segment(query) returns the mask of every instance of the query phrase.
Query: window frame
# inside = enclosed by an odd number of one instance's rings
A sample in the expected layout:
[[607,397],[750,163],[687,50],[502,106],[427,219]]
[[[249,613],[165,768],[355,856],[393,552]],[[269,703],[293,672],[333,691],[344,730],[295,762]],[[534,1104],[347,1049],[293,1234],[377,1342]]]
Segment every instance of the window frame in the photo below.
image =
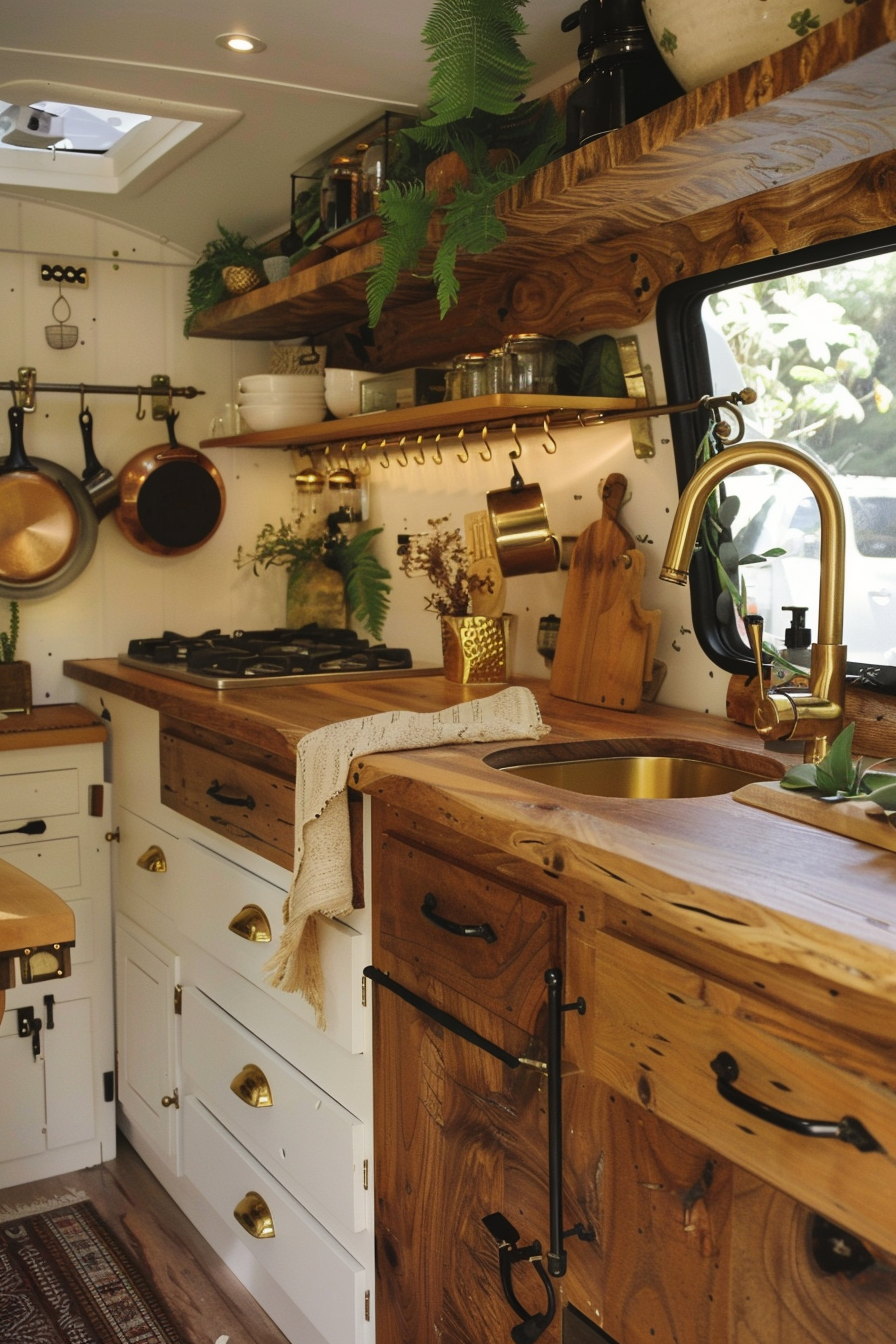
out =
[[[752,262],[708,272],[667,286],[657,299],[656,322],[668,403],[689,403],[712,391],[710,361],[701,312],[706,297],[753,281],[775,278],[896,250],[896,225],[786,253],[777,252]],[[691,564],[690,581],[693,628],[702,649],[715,664],[732,674],[751,675],[756,669],[748,646],[718,623],[715,608],[720,589],[715,566],[710,556],[698,548]],[[695,455],[708,425],[705,412],[696,412],[672,416],[672,434],[679,493],[695,473]],[[850,665],[850,670],[858,671],[860,664]]]

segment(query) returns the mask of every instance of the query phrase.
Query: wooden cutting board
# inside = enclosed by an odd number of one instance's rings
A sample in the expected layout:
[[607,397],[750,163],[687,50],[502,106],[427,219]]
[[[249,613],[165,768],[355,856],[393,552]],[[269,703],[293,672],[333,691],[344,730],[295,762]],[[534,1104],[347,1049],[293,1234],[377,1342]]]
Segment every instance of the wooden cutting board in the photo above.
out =
[[826,803],[802,790],[782,789],[776,781],[763,781],[746,785],[732,795],[736,801],[794,820],[891,851],[896,853],[896,831],[883,816],[869,816],[861,804],[848,802],[836,804]]
[[603,515],[580,535],[573,550],[551,678],[551,692],[565,699],[627,711],[635,711],[641,702],[644,682],[650,680],[659,631],[661,611],[644,611],[640,602],[645,563],[630,534],[616,520],[628,483],[624,476],[616,472],[607,478],[602,489]]

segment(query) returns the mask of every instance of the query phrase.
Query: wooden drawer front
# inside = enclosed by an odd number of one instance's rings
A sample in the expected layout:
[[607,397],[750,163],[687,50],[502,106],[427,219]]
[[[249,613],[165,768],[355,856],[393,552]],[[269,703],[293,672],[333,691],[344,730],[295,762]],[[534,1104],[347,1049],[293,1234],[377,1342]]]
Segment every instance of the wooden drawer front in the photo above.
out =
[[[367,1278],[363,1267],[223,1128],[195,1097],[187,1097],[184,1109],[185,1175],[237,1236],[240,1245],[268,1272],[326,1340],[336,1344],[351,1344],[364,1338],[364,1300]],[[234,1210],[250,1191],[260,1195],[270,1210],[275,1235],[264,1238],[253,1237],[234,1217]],[[228,1261],[244,1282],[251,1282],[235,1263]]]
[[121,807],[118,812],[120,843],[117,859],[119,884],[170,918],[174,918],[182,883],[179,868],[179,841],[173,836]]
[[[285,890],[244,869],[189,838],[181,842],[181,883],[175,920],[186,935],[296,1015],[314,1026],[314,1011],[300,994],[282,992],[267,985],[263,968],[275,948],[280,935]],[[338,920],[318,919],[318,933],[325,990],[326,1035],[351,1053],[362,1053],[364,1046],[364,1011],[361,1000],[364,961],[363,940],[358,931]],[[264,914],[271,931],[271,941],[250,941],[229,929],[230,922],[247,906],[255,906]]]
[[[365,1154],[365,1125],[198,990],[189,986],[183,993],[182,1050],[185,1083],[266,1168],[299,1199],[315,1208],[315,1201],[353,1232],[366,1227],[363,1169]],[[271,1105],[254,1106],[232,1090],[231,1083],[250,1065],[262,1072],[270,1090]]]
[[[544,971],[561,963],[562,908],[458,866],[391,835],[386,835],[379,850],[377,896],[381,946],[424,977],[432,977],[530,1033],[545,999]],[[426,901],[433,915],[461,926],[488,926],[493,941],[480,936],[462,936],[434,924],[421,910]]]
[[53,890],[60,891],[81,885],[79,839],[75,837],[17,843],[15,837],[4,837],[0,842],[0,851],[5,860]]
[[161,800],[165,805],[283,867],[292,870],[294,857],[295,782],[253,765],[233,759],[164,730],[160,735]]
[[78,781],[78,769],[71,768],[62,770],[26,772],[0,777],[0,821],[7,822],[77,814],[79,810]]
[[[598,1076],[654,1113],[840,1225],[896,1252],[896,1093],[817,1056],[806,1044],[822,1027],[776,1015],[775,1007],[737,988],[631,946],[611,936],[597,934],[595,952],[582,953],[594,963],[572,972],[576,982],[570,989],[587,997],[587,1013],[576,1022],[582,1048]],[[745,1111],[719,1095],[711,1063],[723,1051],[734,1057],[740,1070],[734,1087],[767,1105],[799,1117],[835,1122],[854,1116],[888,1152],[862,1151],[847,1142],[792,1133]]]

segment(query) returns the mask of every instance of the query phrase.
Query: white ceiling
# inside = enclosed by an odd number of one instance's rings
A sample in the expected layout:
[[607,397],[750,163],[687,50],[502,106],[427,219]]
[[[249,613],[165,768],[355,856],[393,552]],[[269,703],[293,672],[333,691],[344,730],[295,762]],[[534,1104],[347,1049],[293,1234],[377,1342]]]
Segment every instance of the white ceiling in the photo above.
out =
[[[289,210],[290,172],[373,119],[382,109],[414,110],[425,105],[430,70],[420,33],[431,8],[430,0],[212,0],[33,0],[29,3],[6,2],[0,32],[0,86],[16,80],[46,81],[46,98],[53,98],[53,85],[90,87],[102,93],[95,105],[115,107],[115,93],[222,108],[243,114],[234,126],[141,195],[132,198],[5,187],[17,195],[32,194],[108,216],[160,235],[196,254],[215,233],[216,220],[262,240],[285,227]],[[531,91],[544,92],[574,76],[577,33],[562,34],[561,19],[577,7],[571,0],[533,0],[524,13],[529,29],[521,45],[535,63]],[[214,44],[219,33],[245,31],[268,43],[263,53],[239,56]]]

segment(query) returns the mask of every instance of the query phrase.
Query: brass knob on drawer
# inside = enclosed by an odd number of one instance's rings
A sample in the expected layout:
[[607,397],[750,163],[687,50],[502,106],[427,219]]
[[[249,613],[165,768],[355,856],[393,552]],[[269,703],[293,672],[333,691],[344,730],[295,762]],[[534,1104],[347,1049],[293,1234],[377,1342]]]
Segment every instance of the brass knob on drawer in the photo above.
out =
[[178,1110],[180,1105],[178,1089],[175,1088],[172,1095],[166,1095],[161,1098],[161,1105],[166,1109],[172,1107]]
[[250,1190],[234,1209],[234,1218],[253,1238],[262,1239],[272,1238],[276,1235],[271,1210],[259,1193]]
[[228,926],[229,930],[244,939],[254,942],[270,942],[272,937],[270,924],[264,912],[257,905],[248,904],[231,920]]
[[167,872],[167,863],[164,853],[158,845],[151,845],[136,861],[137,866],[146,871],[154,873]]
[[230,1089],[246,1104],[253,1107],[269,1107],[273,1105],[273,1101],[270,1086],[263,1071],[256,1065],[249,1063],[235,1076],[230,1085]]

